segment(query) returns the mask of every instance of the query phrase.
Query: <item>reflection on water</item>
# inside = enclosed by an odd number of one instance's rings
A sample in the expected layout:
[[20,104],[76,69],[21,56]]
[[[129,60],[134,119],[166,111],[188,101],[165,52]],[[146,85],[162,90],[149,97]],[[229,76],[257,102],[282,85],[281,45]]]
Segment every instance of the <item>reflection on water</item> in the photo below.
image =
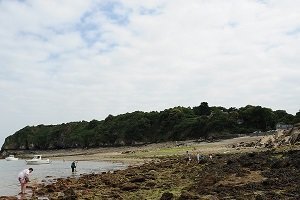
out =
[[77,165],[76,172],[72,173],[71,168],[71,161],[54,161],[50,164],[36,165],[26,165],[25,161],[23,160],[12,161],[0,160],[0,175],[1,179],[0,184],[0,196],[9,195],[14,196],[20,192],[20,186],[17,177],[18,173],[22,170],[31,167],[35,170],[30,174],[30,178],[31,182],[43,182],[50,183],[56,178],[64,178],[72,176],[79,176],[80,174],[93,173],[98,173],[102,172],[107,171],[117,170],[127,168],[123,163],[101,162],[83,161],[78,161]]

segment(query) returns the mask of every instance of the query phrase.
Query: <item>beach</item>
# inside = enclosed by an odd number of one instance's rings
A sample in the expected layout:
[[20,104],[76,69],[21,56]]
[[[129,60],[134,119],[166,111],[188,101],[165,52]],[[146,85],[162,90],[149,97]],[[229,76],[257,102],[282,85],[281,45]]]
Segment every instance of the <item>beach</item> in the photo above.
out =
[[[226,140],[210,142],[187,141],[183,142],[179,141],[155,144],[151,144],[134,147],[83,149],[78,149],[41,152],[35,152],[55,160],[64,160],[68,161],[75,160],[81,161],[85,160],[123,162],[129,165],[128,169],[100,173],[84,174],[79,177],[57,178],[53,184],[37,183],[31,185],[32,195],[25,198],[34,199],[41,197],[52,199],[155,199],[272,199],[299,199],[299,151],[298,147],[278,150],[272,150],[263,148],[243,147],[234,148],[235,144],[256,142],[260,137],[242,137]],[[203,159],[198,163],[196,159],[197,152],[203,154]],[[187,162],[185,155],[188,150],[193,160]],[[22,156],[30,156],[25,152]],[[20,198],[19,196],[8,198]]]
[[85,149],[64,149],[58,150],[36,151],[15,151],[15,153],[20,155],[23,158],[31,158],[33,154],[40,154],[44,157],[50,158],[56,160],[61,160],[70,161],[74,160],[101,161],[121,161],[126,163],[130,165],[140,164],[154,159],[159,158],[166,156],[170,156],[183,155],[188,151],[192,153],[200,152],[205,155],[213,153],[230,153],[248,151],[248,148],[240,149],[233,149],[232,145],[242,142],[253,142],[257,141],[263,137],[261,136],[254,137],[247,136],[243,137],[235,138],[231,139],[208,142],[202,142],[194,140],[180,141],[165,142],[161,143],[147,144],[136,146],[108,147],[95,148]]

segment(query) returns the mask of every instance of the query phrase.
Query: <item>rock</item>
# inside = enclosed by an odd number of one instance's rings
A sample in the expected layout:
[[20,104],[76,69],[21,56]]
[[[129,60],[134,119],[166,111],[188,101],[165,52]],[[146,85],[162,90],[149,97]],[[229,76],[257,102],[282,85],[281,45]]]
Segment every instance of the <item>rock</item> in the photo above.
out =
[[300,123],[297,123],[293,126],[295,127],[299,127],[300,129]]
[[74,200],[78,199],[78,198],[73,188],[70,188],[65,191],[64,192],[65,197],[63,198],[66,200]]
[[5,196],[0,196],[0,200],[16,200],[19,198],[15,197]]
[[289,139],[289,143],[293,145],[297,143],[298,142],[300,142],[300,133],[299,128],[298,130],[293,132],[290,137]]
[[55,192],[56,191],[56,187],[53,185],[48,185],[44,187],[47,188],[47,192],[51,193],[49,192]]
[[195,200],[200,199],[200,197],[196,195],[190,193],[186,191],[183,191],[179,198],[177,199],[180,200]]
[[154,181],[150,181],[146,183],[145,186],[149,188],[152,188],[156,186],[156,183]]
[[129,181],[133,183],[136,182],[145,182],[145,177],[140,175],[135,177],[134,177],[129,180]]
[[212,195],[205,195],[207,196],[203,196],[202,195],[201,200],[218,200],[220,199],[216,196]]
[[174,196],[173,194],[169,192],[164,192],[166,193],[163,193],[160,199],[161,200],[171,200],[175,197]]
[[139,188],[136,184],[132,183],[126,183],[122,185],[122,190],[128,191],[137,190]]
[[[34,197],[46,196],[50,199],[105,199],[109,200],[134,199],[169,199],[173,200],[184,199],[203,199],[207,200],[230,199],[299,199],[300,183],[300,153],[299,149],[289,150],[284,151],[270,150],[267,151],[235,154],[215,154],[213,161],[208,162],[204,165],[200,165],[195,162],[188,164],[181,162],[182,157],[163,158],[159,161],[149,163],[136,167],[133,166],[115,173],[83,175],[77,178],[69,177],[65,179],[60,179],[48,186],[44,184],[38,185]],[[50,190],[55,192],[47,192]]]

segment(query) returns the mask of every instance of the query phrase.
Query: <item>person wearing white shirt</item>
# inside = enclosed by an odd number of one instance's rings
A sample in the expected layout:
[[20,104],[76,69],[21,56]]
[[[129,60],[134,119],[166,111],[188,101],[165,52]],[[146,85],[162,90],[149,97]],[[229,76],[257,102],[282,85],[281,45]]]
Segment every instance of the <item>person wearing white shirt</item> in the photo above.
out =
[[33,170],[33,168],[28,168],[30,169],[25,169],[18,174],[18,179],[21,185],[21,194],[25,194],[26,186],[29,181],[30,181],[29,179],[29,175]]

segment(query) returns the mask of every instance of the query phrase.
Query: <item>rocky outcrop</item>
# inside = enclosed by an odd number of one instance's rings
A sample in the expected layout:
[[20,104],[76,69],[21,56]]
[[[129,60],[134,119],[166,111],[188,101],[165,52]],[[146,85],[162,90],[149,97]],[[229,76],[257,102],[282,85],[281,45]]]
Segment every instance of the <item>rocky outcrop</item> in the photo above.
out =
[[223,199],[288,199],[293,200],[300,199],[300,150],[294,150],[282,152],[268,151],[262,152],[253,152],[237,154],[217,154],[210,160],[204,164],[197,163],[195,159],[187,163],[183,157],[170,157],[154,162],[150,162],[140,166],[130,167],[124,170],[116,171],[112,173],[90,174],[85,174],[77,178],[71,177],[64,179],[57,179],[54,183],[49,185],[41,184],[33,188],[33,194],[32,199],[37,199],[42,196],[51,199],[114,199],[118,200],[145,199],[177,200],[182,199],[208,199],[212,200]]
[[296,145],[300,144],[300,123],[296,124],[295,124],[293,128],[288,130],[276,130],[276,132],[275,133],[271,135],[267,135],[262,138],[256,142],[247,143],[243,142],[238,144],[233,145],[234,148],[247,147],[257,147],[276,148],[282,146],[292,145]]

